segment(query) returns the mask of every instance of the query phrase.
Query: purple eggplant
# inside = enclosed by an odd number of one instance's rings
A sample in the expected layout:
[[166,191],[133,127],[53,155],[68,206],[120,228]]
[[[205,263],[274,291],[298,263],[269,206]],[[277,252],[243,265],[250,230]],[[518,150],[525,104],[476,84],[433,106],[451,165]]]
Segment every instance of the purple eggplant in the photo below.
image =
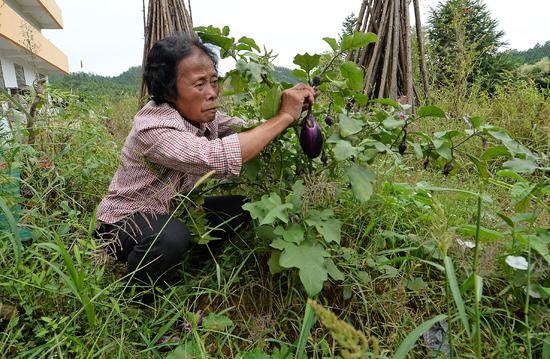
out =
[[312,114],[310,112],[305,118],[303,122],[301,131],[300,136],[300,144],[305,154],[310,158],[315,158],[319,156],[322,150],[323,144],[323,136],[320,128],[317,122]]

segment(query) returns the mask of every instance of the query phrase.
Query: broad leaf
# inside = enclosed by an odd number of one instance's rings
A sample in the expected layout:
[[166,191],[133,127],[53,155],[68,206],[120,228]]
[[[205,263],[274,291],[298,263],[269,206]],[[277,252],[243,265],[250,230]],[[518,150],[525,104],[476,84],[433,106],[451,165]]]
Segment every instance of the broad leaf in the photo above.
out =
[[272,249],[270,258],[268,261],[268,266],[271,274],[276,274],[281,272],[285,269],[279,265],[280,258],[281,252],[278,250],[273,250]]
[[347,62],[342,63],[340,67],[341,72],[343,76],[347,81],[347,85],[352,89],[356,91],[361,91],[363,87],[363,71],[356,63],[349,61],[345,61]]
[[355,164],[345,169],[345,172],[350,182],[352,187],[352,191],[357,199],[361,202],[367,202],[373,194],[373,183],[375,179],[375,174],[369,169],[365,167],[360,165]]
[[436,106],[422,106],[417,110],[417,115],[420,117],[429,117],[427,116],[434,117],[445,117],[445,112],[440,108]]
[[401,120],[390,117],[389,117],[383,121],[382,124],[386,129],[391,130],[402,127],[404,126],[405,122],[404,120]]
[[384,98],[380,99],[374,99],[370,101],[374,103],[379,103],[385,105],[393,107],[396,109],[400,109],[401,107],[399,103],[393,99],[389,98]]
[[324,37],[323,40],[330,46],[333,51],[337,51],[338,49],[338,44],[336,39],[328,37]]
[[336,160],[339,161],[343,161],[358,154],[358,148],[353,146],[349,141],[345,140],[339,140],[333,148],[334,155]]
[[[481,226],[479,236],[480,240],[485,241],[492,241],[504,239],[504,234]],[[460,235],[466,236],[475,237],[476,233],[476,225],[462,225],[456,229],[457,233],[462,234]]]
[[331,277],[335,280],[337,280],[341,281],[345,279],[344,273],[339,270],[334,263],[334,261],[330,258],[325,258],[325,265],[327,269],[327,271],[330,277]]
[[342,52],[360,48],[368,45],[369,44],[377,41],[377,36],[373,33],[370,32],[366,33],[358,31],[354,31],[353,35],[347,34],[343,35],[341,43],[340,48]]
[[322,235],[327,243],[333,242],[340,243],[341,231],[342,222],[334,217],[334,212],[330,209],[326,209],[322,211],[314,210],[310,210],[308,213],[308,217],[305,222],[309,225],[315,226],[316,230]]
[[281,255],[279,263],[282,267],[289,268],[299,268],[299,275],[306,291],[311,298],[322,290],[323,283],[328,279],[327,270],[324,264],[324,258],[331,256],[321,247],[313,242],[305,241],[298,246],[294,244],[286,242],[285,249]]
[[299,54],[294,57],[294,59],[293,63],[297,65],[307,73],[309,73],[315,68],[319,65],[320,55],[316,54],[312,55],[306,53],[304,54]]
[[344,114],[339,114],[339,118],[340,136],[344,138],[351,135],[359,132],[362,130],[364,123],[361,121],[355,119]]
[[514,171],[519,173],[523,173],[532,174],[538,167],[534,161],[515,158],[510,160],[503,163],[503,167]]
[[225,316],[220,314],[215,313],[211,313],[203,319],[202,324],[203,328],[212,330],[221,331],[227,330],[233,326],[232,320]]
[[502,145],[497,146],[486,149],[481,157],[484,160],[488,160],[499,157],[503,156],[505,157],[509,157],[510,153],[506,147]]
[[268,92],[262,102],[261,107],[261,114],[264,119],[268,119],[274,117],[278,113],[280,106],[281,96],[281,92],[278,86],[273,86]]
[[528,182],[516,182],[513,186],[510,192],[512,203],[516,210],[523,211],[529,202],[529,197],[533,191],[536,187],[536,184],[532,184]]
[[287,210],[293,208],[292,203],[282,203],[279,195],[275,193],[271,193],[270,195],[263,195],[260,201],[247,203],[242,206],[242,208],[250,212],[252,218],[260,220],[260,225],[273,223],[277,218],[286,224],[288,221],[288,217]]
[[248,49],[250,50],[254,49],[259,52],[261,51],[259,47],[256,43],[254,39],[247,37],[243,36],[237,41],[240,43],[248,45]]
[[281,226],[277,226],[274,231],[275,234],[282,236],[285,241],[294,243],[299,244],[304,240],[304,235],[305,231],[302,225],[295,223],[290,223],[286,229]]

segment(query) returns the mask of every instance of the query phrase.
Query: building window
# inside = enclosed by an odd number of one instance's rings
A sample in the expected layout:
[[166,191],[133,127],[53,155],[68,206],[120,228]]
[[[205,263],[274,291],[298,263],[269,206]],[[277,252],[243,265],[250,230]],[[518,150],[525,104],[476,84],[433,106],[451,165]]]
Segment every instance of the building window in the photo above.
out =
[[23,89],[26,85],[24,70],[23,66],[22,66],[18,64],[14,64],[16,77],[17,86],[19,89]]

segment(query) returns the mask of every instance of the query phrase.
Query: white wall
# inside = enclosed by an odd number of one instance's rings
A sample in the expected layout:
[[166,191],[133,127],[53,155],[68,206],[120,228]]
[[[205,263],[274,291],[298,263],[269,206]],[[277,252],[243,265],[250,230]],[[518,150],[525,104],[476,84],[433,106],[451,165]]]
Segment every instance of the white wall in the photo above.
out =
[[[16,79],[15,68],[13,60],[3,57],[2,57],[0,52],[0,58],[2,69],[5,86],[7,88],[17,88],[17,83]],[[18,62],[18,64],[24,67],[24,73],[25,81],[27,85],[31,86],[36,77],[34,69],[30,67],[26,63],[22,62]]]
[[8,88],[17,87],[17,85],[14,65],[12,61],[0,56],[0,58],[4,80],[5,86]]

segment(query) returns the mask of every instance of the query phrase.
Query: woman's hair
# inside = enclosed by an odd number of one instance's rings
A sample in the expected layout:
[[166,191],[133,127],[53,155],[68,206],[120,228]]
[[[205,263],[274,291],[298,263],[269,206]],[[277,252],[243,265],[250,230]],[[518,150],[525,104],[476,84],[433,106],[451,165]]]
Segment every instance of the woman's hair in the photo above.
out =
[[198,38],[182,33],[181,33],[164,38],[156,42],[150,50],[148,54],[143,74],[143,79],[146,85],[148,92],[156,104],[171,103],[177,98],[177,68],[180,61],[185,58],[191,55],[193,48],[197,48],[203,51],[212,61],[216,69],[217,67],[217,58],[214,52],[209,48]]

